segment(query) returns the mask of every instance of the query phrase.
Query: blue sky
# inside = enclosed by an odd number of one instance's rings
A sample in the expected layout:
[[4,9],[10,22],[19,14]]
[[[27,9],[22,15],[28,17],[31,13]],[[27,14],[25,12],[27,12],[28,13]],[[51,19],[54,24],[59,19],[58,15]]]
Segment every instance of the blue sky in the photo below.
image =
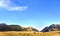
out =
[[52,24],[60,24],[60,0],[0,0],[0,23],[14,24],[23,26],[28,27],[26,26],[31,26],[36,28],[40,30],[47,26],[48,26]]

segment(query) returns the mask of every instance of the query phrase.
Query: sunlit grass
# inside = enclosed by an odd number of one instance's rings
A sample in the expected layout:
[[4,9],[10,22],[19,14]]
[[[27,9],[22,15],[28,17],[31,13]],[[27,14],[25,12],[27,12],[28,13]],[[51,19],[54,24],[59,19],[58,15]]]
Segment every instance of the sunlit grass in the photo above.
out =
[[60,31],[56,31],[46,32],[36,32],[24,31],[19,31],[21,32],[15,31],[9,31],[11,32],[7,31],[9,32],[0,32],[0,36],[60,36]]

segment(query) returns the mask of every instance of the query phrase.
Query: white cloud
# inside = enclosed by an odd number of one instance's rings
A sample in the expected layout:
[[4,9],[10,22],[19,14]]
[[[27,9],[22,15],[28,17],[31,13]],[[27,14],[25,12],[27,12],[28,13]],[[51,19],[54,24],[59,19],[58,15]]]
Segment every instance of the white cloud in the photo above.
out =
[[27,9],[29,7],[27,6],[19,6],[12,4],[10,0],[0,0],[0,8],[2,8],[6,9],[10,11],[22,11]]
[[11,7],[7,10],[13,10],[11,11],[16,10],[18,11],[18,10],[22,11],[28,8],[26,7],[28,6],[23,6],[25,7]]

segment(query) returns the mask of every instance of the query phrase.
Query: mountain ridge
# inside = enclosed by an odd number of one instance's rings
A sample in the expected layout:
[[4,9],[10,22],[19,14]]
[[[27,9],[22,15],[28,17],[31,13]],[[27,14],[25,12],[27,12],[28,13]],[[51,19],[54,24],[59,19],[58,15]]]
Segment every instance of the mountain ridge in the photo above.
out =
[[19,25],[7,25],[4,23],[0,23],[0,31],[34,31],[38,32],[39,31],[35,28],[31,27],[26,27],[28,28],[24,27],[23,27]]
[[0,31],[34,31],[39,32],[43,32],[56,31],[60,31],[60,24],[53,24],[49,26],[44,28],[40,31],[35,28],[31,27],[32,26],[28,27],[24,27],[19,25],[8,25],[4,23],[0,23]]
[[48,27],[46,29],[46,27],[40,32],[44,32],[55,31],[60,31],[60,24],[53,24]]

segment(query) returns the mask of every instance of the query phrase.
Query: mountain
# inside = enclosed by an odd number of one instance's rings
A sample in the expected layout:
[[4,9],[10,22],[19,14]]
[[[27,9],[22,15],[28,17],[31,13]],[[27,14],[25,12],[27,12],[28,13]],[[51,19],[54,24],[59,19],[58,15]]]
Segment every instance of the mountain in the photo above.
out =
[[60,25],[58,24],[53,24],[48,27],[46,27],[41,31],[43,32],[54,31],[60,31]]
[[26,28],[19,25],[7,25],[4,23],[0,23],[0,31],[38,31],[38,30],[32,27],[28,27]]
[[7,25],[4,23],[0,23],[0,31],[21,31],[22,30],[21,26],[17,25]]
[[33,31],[40,32],[35,28],[31,27],[27,27],[27,31]]
[[45,27],[41,32],[48,32],[49,31],[49,27]]

